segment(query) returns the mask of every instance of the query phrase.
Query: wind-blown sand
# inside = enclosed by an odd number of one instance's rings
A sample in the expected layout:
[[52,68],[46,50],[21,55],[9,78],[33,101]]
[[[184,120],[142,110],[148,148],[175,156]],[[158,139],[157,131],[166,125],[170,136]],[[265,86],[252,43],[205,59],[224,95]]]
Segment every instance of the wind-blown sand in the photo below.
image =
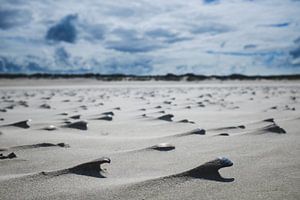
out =
[[300,81],[237,81],[188,83],[182,82],[106,82],[67,80],[34,80],[17,79],[1,81],[0,90],[0,199],[171,199],[300,199],[300,133]]

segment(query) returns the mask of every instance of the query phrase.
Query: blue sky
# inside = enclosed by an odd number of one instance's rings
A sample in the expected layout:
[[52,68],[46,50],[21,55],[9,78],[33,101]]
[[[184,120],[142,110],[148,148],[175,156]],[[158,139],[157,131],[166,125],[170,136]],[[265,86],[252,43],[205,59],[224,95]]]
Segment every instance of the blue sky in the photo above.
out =
[[291,74],[300,73],[300,0],[191,0],[187,1],[177,0],[118,0],[110,1],[86,0],[82,1],[74,0],[0,0],[0,73],[99,73],[107,74],[114,73],[137,74],[161,74],[172,73],[176,74],[191,73],[210,75],[225,75],[235,73],[250,75]]

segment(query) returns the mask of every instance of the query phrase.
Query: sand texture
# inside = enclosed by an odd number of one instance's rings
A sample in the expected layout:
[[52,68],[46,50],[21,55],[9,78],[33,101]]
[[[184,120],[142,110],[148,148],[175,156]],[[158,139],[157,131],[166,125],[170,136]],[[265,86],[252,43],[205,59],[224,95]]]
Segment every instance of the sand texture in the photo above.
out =
[[4,80],[0,85],[0,199],[138,199],[231,199],[300,199],[300,81],[257,81],[205,82],[108,82],[60,80],[29,80]]

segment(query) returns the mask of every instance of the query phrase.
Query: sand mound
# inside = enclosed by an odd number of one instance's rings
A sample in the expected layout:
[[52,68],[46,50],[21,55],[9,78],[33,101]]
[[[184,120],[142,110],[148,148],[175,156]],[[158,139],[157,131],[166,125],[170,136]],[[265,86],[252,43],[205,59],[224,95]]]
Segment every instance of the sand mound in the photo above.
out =
[[221,133],[216,136],[229,136],[229,134],[227,133]]
[[183,120],[178,121],[178,123],[189,123],[194,124],[196,123],[187,119],[183,119]]
[[39,106],[41,107],[39,108],[47,109],[51,109],[51,106],[48,104],[43,104]]

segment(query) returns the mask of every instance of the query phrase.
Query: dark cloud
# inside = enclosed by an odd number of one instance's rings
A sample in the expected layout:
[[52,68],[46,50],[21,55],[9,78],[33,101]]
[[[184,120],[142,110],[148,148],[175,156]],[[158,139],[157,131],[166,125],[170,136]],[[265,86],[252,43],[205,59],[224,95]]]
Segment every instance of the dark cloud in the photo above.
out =
[[192,26],[191,32],[194,34],[204,34],[206,33],[214,35],[223,33],[227,32],[232,31],[232,28],[226,25],[217,23],[206,23],[208,24],[203,24],[197,25],[193,27]]
[[[41,65],[41,63],[47,63],[43,60],[38,58],[38,57],[32,55],[28,55],[24,57],[26,61],[23,63],[19,64],[16,59],[12,58],[0,57],[0,73],[26,73],[30,74],[35,73],[51,73],[58,74],[60,73],[73,74],[87,73],[92,72],[88,69],[83,68],[85,67],[70,68],[66,68],[54,69],[50,67],[46,64]],[[55,59],[58,59],[59,56],[63,59],[64,59],[68,60],[69,58],[65,53],[63,49],[64,48],[59,48],[56,52],[58,55],[55,55]],[[57,64],[62,65],[60,64],[64,61],[63,60],[59,60]]]
[[157,49],[167,47],[168,44],[174,43],[191,39],[192,38],[184,37],[180,36],[165,29],[160,28],[154,29],[144,32],[139,33],[137,30],[131,29],[117,28],[110,33],[118,38],[117,40],[109,41],[106,42],[106,47],[112,49],[119,51],[133,53],[148,52]]
[[106,26],[102,25],[98,25],[94,26],[91,26],[86,29],[86,31],[87,31],[91,34],[94,39],[96,39],[100,40],[104,38],[105,32],[107,28]]
[[28,1],[26,0],[2,0],[3,3],[14,5],[20,5],[28,3]]
[[218,0],[203,0],[203,3],[206,4],[218,3],[220,1]]
[[32,73],[37,73],[46,72],[44,67],[42,67],[38,64],[32,61],[25,64],[20,65],[13,61],[3,57],[0,57],[0,72],[3,73],[25,73],[23,72]]
[[145,35],[152,38],[152,39],[161,40],[163,42],[170,43],[174,43],[191,39],[191,38],[186,37],[182,37],[175,33],[173,33],[168,30],[160,28],[156,28],[158,29],[155,29],[148,31],[145,32]]
[[154,29],[146,32],[146,35],[157,38],[171,38],[169,37],[173,38],[177,36],[176,34],[169,31],[165,29],[159,28],[155,29]]
[[81,32],[86,40],[92,41],[92,42],[96,40],[103,40],[107,31],[108,27],[106,25],[100,24],[90,24],[85,22],[83,23],[79,23],[80,34]]
[[68,52],[62,47],[58,48],[55,51],[55,59],[56,63],[60,64],[67,65],[69,64],[70,56]]
[[26,67],[26,71],[33,73],[37,73],[44,72],[45,70],[45,68],[40,66],[40,65],[34,62],[29,62]]
[[246,57],[250,56],[250,57],[254,56],[258,56],[273,57],[277,57],[282,56],[285,54],[281,51],[274,51],[258,52],[238,52],[230,51],[227,52],[223,51],[212,51],[210,50],[205,52],[208,54],[220,55],[237,56],[246,56]]
[[106,47],[112,49],[123,52],[134,53],[147,52],[157,48],[157,45],[148,43],[145,43],[141,40],[132,40],[130,41],[110,42],[106,45]]
[[244,45],[244,49],[253,49],[257,47],[257,45],[251,44],[246,44],[248,45]]
[[31,14],[30,12],[26,10],[10,9],[1,9],[0,7],[0,29],[8,29],[17,26],[25,24],[31,21]]
[[283,23],[271,24],[259,25],[257,26],[266,27],[281,28],[287,27],[291,24],[289,22],[285,22]]
[[299,37],[295,39],[294,42],[295,43],[297,44],[298,42],[300,45],[300,37]]
[[16,64],[12,62],[11,62],[5,58],[4,57],[0,57],[0,72],[3,73],[11,73],[20,72],[22,68],[21,67],[21,66]]
[[142,75],[151,73],[153,70],[152,61],[151,59],[143,58],[139,58],[137,59],[123,61],[125,60],[110,59],[105,62],[101,64],[98,65],[100,65],[106,69],[105,72],[107,74],[113,74],[117,73],[126,74],[131,74]]
[[49,28],[46,35],[46,39],[51,41],[55,41],[59,42],[62,41],[70,43],[75,43],[77,36],[77,32],[75,24],[75,22],[77,19],[77,15],[72,14],[66,16],[53,26]]
[[292,50],[291,52],[290,50],[290,55],[291,55],[293,59],[297,59],[300,58],[300,46],[298,47],[297,48]]
[[278,27],[278,28],[282,27],[286,27],[290,25],[290,23],[286,23],[288,22],[285,23],[273,24],[268,25],[271,27]]
[[[293,48],[289,53],[291,56],[293,60],[300,59],[300,37],[298,37],[298,38],[294,40],[294,42],[296,45],[297,46]],[[300,64],[297,65],[300,66]]]
[[110,34],[113,34],[118,37],[118,40],[114,41],[109,41],[106,43],[106,47],[112,49],[119,51],[132,53],[147,52],[158,48],[162,46],[160,43],[152,40],[146,39],[148,38],[143,37],[143,35],[139,35],[137,31],[132,29],[124,29],[120,28],[115,30]]
[[[153,72],[153,61],[151,58],[142,56],[129,58],[125,57],[114,57],[107,59],[103,61],[100,61],[95,58],[85,59],[81,57],[73,57],[62,47],[55,49],[54,56],[54,62],[49,62],[33,55],[29,55],[25,56],[22,63],[19,62],[17,58],[0,56],[0,73],[66,73],[74,74],[87,73],[115,74],[129,74],[142,75],[149,74]],[[54,64],[56,66],[54,68],[50,65]]]

